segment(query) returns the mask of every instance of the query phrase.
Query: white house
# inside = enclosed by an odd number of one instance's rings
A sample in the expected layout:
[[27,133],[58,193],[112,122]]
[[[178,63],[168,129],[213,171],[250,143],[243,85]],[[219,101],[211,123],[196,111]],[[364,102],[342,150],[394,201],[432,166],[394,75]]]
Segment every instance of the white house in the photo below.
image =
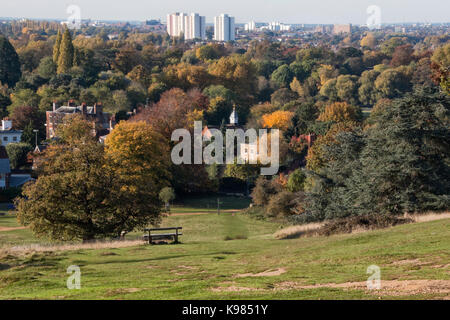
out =
[[21,141],[22,131],[20,130],[13,130],[12,127],[12,121],[5,117],[2,121],[2,125],[0,131],[0,137],[1,145],[6,146],[11,143],[18,143]]

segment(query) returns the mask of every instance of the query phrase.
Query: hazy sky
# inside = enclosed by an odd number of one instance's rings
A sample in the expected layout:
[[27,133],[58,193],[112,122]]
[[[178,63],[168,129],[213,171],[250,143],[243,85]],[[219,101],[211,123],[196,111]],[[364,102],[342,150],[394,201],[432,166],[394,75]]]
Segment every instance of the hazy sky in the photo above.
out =
[[446,0],[220,0],[91,0],[0,0],[0,17],[51,18],[64,19],[69,16],[66,12],[68,6],[74,4],[80,6],[82,19],[127,20],[138,20],[161,19],[165,22],[167,13],[178,12],[196,12],[206,16],[207,22],[211,22],[213,17],[221,13],[227,13],[235,17],[238,23],[254,20],[258,22],[266,22],[274,20],[287,23],[347,23],[364,24],[368,16],[366,10],[369,5],[378,5],[381,9],[382,23],[421,22],[450,22],[450,1]]

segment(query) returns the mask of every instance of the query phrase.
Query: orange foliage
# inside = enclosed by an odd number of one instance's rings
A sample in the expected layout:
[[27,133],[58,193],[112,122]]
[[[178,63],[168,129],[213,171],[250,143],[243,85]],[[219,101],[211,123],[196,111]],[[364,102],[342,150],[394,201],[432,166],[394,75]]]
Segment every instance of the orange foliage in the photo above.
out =
[[266,114],[262,116],[263,126],[266,128],[276,128],[282,130],[287,130],[291,124],[292,118],[294,114],[293,112],[285,111],[276,111],[270,114]]

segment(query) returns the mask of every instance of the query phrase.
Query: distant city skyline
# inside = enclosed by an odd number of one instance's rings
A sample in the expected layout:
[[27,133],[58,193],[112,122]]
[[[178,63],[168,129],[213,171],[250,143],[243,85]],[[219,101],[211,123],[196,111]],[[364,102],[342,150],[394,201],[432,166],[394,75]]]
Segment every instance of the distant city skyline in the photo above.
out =
[[244,23],[252,21],[263,22],[278,21],[291,24],[327,24],[342,23],[365,24],[368,16],[366,10],[369,5],[378,5],[381,10],[382,23],[410,23],[414,22],[429,23],[450,22],[450,2],[441,0],[342,0],[338,1],[334,0],[308,1],[296,0],[230,0],[224,1],[206,0],[173,0],[145,2],[138,0],[117,1],[111,0],[23,0],[7,1],[3,0],[0,12],[0,17],[44,19],[66,19],[69,15],[66,11],[68,6],[77,5],[81,8],[81,19],[106,20],[139,21],[154,19],[166,20],[167,14],[176,12],[197,13],[206,17],[206,23],[212,23],[214,17],[224,13],[236,17],[236,23]]

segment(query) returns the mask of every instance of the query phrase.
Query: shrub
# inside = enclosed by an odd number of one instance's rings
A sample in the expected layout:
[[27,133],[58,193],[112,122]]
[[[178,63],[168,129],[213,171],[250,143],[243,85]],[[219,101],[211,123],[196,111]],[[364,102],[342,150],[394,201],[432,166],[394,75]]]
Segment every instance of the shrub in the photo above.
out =
[[320,228],[317,232],[320,236],[321,235],[329,236],[333,234],[344,233],[351,233],[351,232],[363,229],[364,230],[371,230],[385,228],[401,224],[410,223],[414,220],[407,218],[403,218],[394,216],[386,215],[365,215],[363,216],[354,216],[342,219],[337,219],[332,221],[326,222],[324,226]]
[[266,208],[267,215],[270,217],[286,217],[292,214],[292,209],[295,204],[296,195],[294,193],[287,191],[283,191],[271,196]]
[[279,184],[275,183],[271,180],[267,180],[265,177],[261,176],[256,180],[255,188],[252,190],[251,196],[255,205],[265,207],[268,203],[270,196],[275,194],[281,190],[281,186]]

